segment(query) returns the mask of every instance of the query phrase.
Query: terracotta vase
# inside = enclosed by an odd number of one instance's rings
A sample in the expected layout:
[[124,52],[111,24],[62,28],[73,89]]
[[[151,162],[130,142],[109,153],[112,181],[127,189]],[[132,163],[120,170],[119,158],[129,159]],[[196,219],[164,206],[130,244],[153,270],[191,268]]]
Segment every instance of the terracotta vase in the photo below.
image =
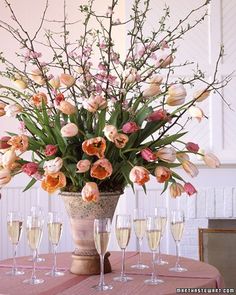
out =
[[[62,192],[60,194],[64,202],[70,221],[72,237],[76,248],[72,254],[72,262],[70,271],[75,274],[100,274],[100,263],[99,256],[96,250],[94,241],[93,230],[94,219],[99,218],[113,218],[113,217],[121,192],[117,192],[101,193],[98,203],[92,202],[88,203],[83,201],[80,193]],[[105,273],[111,272],[111,266],[108,258],[110,254],[109,252],[105,254],[104,269]]]

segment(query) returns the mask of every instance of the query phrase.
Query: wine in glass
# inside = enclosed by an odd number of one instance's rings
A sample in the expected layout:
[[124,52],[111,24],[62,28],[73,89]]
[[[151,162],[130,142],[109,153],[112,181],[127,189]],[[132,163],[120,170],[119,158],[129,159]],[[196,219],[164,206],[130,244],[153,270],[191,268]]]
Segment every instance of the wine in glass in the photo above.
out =
[[161,228],[160,223],[156,222],[156,216],[148,216],[146,220],[146,232],[148,243],[148,245],[152,253],[152,260],[153,270],[151,278],[144,281],[145,284],[152,285],[157,285],[164,282],[163,281],[163,280],[158,279],[156,271],[155,254],[158,248],[159,242],[160,244],[161,234]]
[[149,266],[142,263],[141,262],[141,249],[142,243],[146,230],[146,221],[145,212],[143,209],[139,208],[134,210],[134,221],[133,219],[134,229],[135,233],[138,240],[139,248],[139,254],[138,263],[134,265],[130,266],[132,267],[130,268],[141,269],[149,268]]
[[116,236],[118,244],[122,251],[122,268],[121,273],[119,277],[114,277],[113,280],[121,282],[127,282],[131,280],[133,280],[134,279],[125,275],[125,251],[130,239],[131,229],[131,216],[129,215],[117,215],[116,218],[116,223],[115,228],[116,232]]
[[179,261],[180,260],[179,255],[179,248],[180,240],[181,240],[184,228],[184,212],[181,210],[173,210],[171,213],[171,232],[176,244],[176,254],[177,258],[176,263],[174,267],[169,269],[170,271],[181,272],[187,271],[187,269],[183,267],[180,266]]
[[5,274],[13,276],[23,275],[25,273],[24,272],[17,269],[16,261],[17,249],[18,245],[21,235],[22,231],[23,221],[21,214],[18,212],[9,212],[7,218],[7,230],[9,238],[13,246],[13,265],[11,271],[10,271]]
[[43,226],[43,219],[37,216],[37,217],[31,215],[27,217],[27,234],[28,244],[30,248],[33,252],[33,269],[32,273],[31,278],[23,281],[23,283],[26,283],[32,285],[40,284],[44,282],[44,281],[45,280],[36,278],[36,260],[37,250],[40,244],[42,236]]
[[62,276],[66,273],[57,270],[56,255],[57,251],[57,247],[61,237],[62,231],[62,223],[61,214],[58,212],[49,212],[48,215],[48,225],[47,223],[48,230],[48,234],[49,240],[53,248],[53,266],[50,272],[48,272],[45,274],[54,277]]
[[157,261],[156,259],[156,264],[160,265],[164,265],[169,263],[168,262],[163,260],[161,256],[161,241],[163,237],[166,228],[167,218],[167,209],[164,207],[158,207],[156,208],[155,209],[155,214],[157,222],[160,223],[161,231],[161,238],[158,249],[159,249],[158,254]]
[[95,219],[94,222],[94,238],[95,246],[100,257],[100,280],[98,285],[92,287],[98,291],[102,291],[111,290],[113,286],[109,285],[106,285],[104,281],[104,257],[107,250],[110,236],[111,226],[111,222],[110,218],[107,218],[103,219]]

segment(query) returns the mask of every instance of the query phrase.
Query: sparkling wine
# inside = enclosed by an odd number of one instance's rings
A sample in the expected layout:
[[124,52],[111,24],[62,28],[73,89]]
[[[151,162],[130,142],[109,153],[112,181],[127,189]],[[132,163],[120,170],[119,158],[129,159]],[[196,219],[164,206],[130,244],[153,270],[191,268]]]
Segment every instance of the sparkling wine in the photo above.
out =
[[23,222],[21,221],[15,220],[13,221],[8,221],[7,224],[7,229],[10,241],[13,242],[11,243],[17,245],[21,236],[22,230],[22,228]]
[[105,255],[108,246],[110,234],[109,232],[98,232],[94,234],[94,239],[96,248],[100,256],[101,255]]
[[161,236],[161,230],[149,230],[145,233],[147,234],[148,244],[151,251],[153,251],[157,250],[160,240]]
[[28,228],[27,231],[27,237],[29,245],[32,250],[36,250],[38,247],[40,243],[42,235],[42,228],[40,227],[31,227],[33,228]]
[[116,235],[117,241],[121,249],[125,249],[127,246],[129,242],[131,229],[128,227],[119,227],[121,228],[116,228]]
[[146,220],[144,219],[135,219],[134,222],[134,227],[135,233],[137,237],[137,238],[142,239],[144,236],[146,229]]
[[182,237],[184,226],[184,222],[174,222],[176,223],[171,223],[171,232],[173,237],[175,241],[180,241]]
[[161,230],[161,235],[163,235],[166,227],[167,219],[166,217],[157,217],[156,221],[158,225],[158,226]]
[[62,223],[60,222],[51,222],[53,223],[48,223],[48,229],[49,239],[50,241],[53,245],[57,245],[59,242],[61,236],[62,230]]

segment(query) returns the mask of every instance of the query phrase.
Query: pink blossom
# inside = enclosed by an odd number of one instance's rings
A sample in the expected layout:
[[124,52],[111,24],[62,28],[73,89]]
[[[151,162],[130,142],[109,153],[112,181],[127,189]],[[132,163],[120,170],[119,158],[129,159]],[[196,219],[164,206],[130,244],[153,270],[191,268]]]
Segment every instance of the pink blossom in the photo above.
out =
[[145,159],[145,160],[150,162],[151,161],[155,161],[157,157],[156,156],[152,151],[150,148],[146,148],[142,150],[141,153],[142,158]]
[[185,183],[184,186],[184,191],[190,196],[196,193],[197,191],[194,186],[190,183]]
[[135,122],[131,121],[126,123],[125,123],[122,128],[122,131],[127,134],[133,133],[139,130],[140,128]]
[[191,152],[196,153],[199,151],[199,145],[192,142],[188,142],[186,145],[186,149]]
[[46,145],[44,152],[45,155],[48,156],[52,156],[56,154],[58,150],[57,146],[49,144],[50,145]]
[[106,42],[101,41],[99,44],[99,48],[102,49],[104,49],[108,46],[104,43]]
[[38,170],[38,164],[33,162],[31,162],[24,164],[22,167],[22,172],[26,173],[29,176],[31,176],[35,174]]
[[107,68],[106,65],[100,62],[98,65],[98,69],[104,71],[106,71]]

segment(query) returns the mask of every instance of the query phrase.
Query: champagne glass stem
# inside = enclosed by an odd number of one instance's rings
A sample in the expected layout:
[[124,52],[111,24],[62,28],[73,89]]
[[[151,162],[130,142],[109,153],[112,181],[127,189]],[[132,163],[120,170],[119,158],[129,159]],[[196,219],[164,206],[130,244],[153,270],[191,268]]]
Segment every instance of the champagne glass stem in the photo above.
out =
[[57,258],[57,245],[53,245],[53,258],[54,256],[53,261],[53,266],[52,273],[56,273]]
[[151,280],[153,281],[156,280],[156,274],[155,259],[155,251],[152,252],[152,257],[153,271]]
[[13,244],[13,271],[11,272],[16,273],[17,269],[16,264],[16,260],[17,248],[17,244]]
[[141,254],[142,256],[141,249],[142,243],[142,239],[138,239],[139,247],[139,253],[138,264],[141,264]]
[[35,281],[36,279],[36,262],[37,254],[37,250],[34,250],[33,255],[33,268],[31,278],[32,281]]
[[99,284],[100,286],[104,286],[105,285],[104,280],[104,255],[100,255],[100,279]]
[[180,242],[176,241],[176,258],[177,256],[176,264],[176,268],[180,267],[179,266],[179,243]]
[[126,248],[122,249],[122,264],[121,277],[124,278],[125,274],[124,276],[125,268],[125,249]]

